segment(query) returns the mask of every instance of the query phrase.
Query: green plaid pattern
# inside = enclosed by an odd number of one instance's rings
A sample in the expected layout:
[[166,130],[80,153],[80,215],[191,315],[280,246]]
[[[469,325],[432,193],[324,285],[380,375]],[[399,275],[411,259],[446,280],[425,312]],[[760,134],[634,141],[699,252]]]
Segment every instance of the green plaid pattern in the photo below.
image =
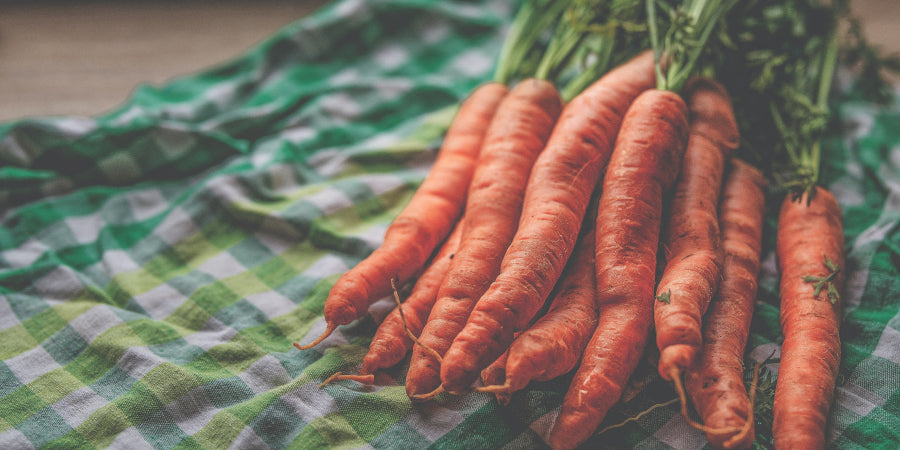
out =
[[[479,393],[413,405],[404,394],[404,366],[392,370],[373,387],[345,381],[318,388],[319,382],[336,371],[357,372],[379,318],[392,307],[388,298],[373,306],[370,316],[342,328],[312,350],[298,351],[290,343],[308,341],[323,332],[322,303],[335,279],[378,246],[385,230],[426,174],[456,104],[478,84],[490,78],[506,27],[517,5],[512,0],[464,0],[435,2],[420,0],[341,0],[289,26],[231,63],[159,86],[141,86],[119,110],[96,118],[32,118],[0,125],[0,448],[543,448],[569,379],[532,384],[505,408]],[[846,99],[838,109],[844,129],[826,142],[825,175],[844,208],[848,250],[844,357],[828,444],[841,448],[896,448],[900,443],[900,317],[898,313],[900,237],[900,111]],[[707,442],[670,406],[587,441],[586,448],[702,448]],[[762,288],[748,356],[760,360],[777,350],[779,331],[770,223]],[[647,363],[634,377],[635,387],[603,424],[613,425],[675,395]]]

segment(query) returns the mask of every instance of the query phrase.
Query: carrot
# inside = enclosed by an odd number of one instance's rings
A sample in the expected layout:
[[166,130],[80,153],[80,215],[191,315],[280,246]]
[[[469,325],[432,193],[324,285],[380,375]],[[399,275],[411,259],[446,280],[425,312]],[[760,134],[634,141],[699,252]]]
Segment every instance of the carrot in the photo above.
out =
[[562,107],[558,92],[550,82],[534,79],[526,79],[518,84],[502,102],[489,128],[469,191],[463,218],[460,247],[438,292],[438,298],[419,339],[424,346],[414,346],[406,382],[407,393],[412,397],[420,397],[440,387],[439,363],[425,347],[443,356],[455,336],[462,328],[475,302],[484,292],[495,278],[500,269],[500,262],[513,237],[521,211],[526,182],[536,158],[543,149]]
[[663,379],[674,380],[694,364],[702,345],[701,321],[721,278],[723,256],[717,210],[726,157],[738,146],[738,131],[728,93],[718,82],[707,78],[695,78],[686,85],[684,95],[688,102],[690,114],[690,135],[671,203],[671,208],[663,240],[666,264],[657,288],[654,309],[654,320],[657,345],[660,351],[658,370]]
[[564,398],[560,411],[550,435],[550,446],[559,449],[571,449],[585,441],[602,421],[611,406],[619,399],[645,348],[652,322],[656,261],[664,192],[673,185],[684,150],[688,136],[687,107],[679,95],[671,91],[653,89],[643,92],[630,106],[622,123],[603,183],[596,221],[596,253],[599,323],[582,357],[582,361]]
[[654,84],[653,55],[648,51],[612,70],[571,101],[562,113],[545,150],[537,160],[528,183],[518,231],[503,259],[500,274],[475,307],[465,327],[456,338],[445,356],[440,378],[448,391],[463,391],[478,378],[480,371],[492,362],[510,345],[514,333],[525,328],[550,294],[573,250],[588,203],[597,184],[601,170],[607,163],[623,116],[631,101]]
[[417,280],[409,296],[402,306],[398,305],[381,323],[375,333],[364,358],[360,373],[364,375],[371,374],[376,370],[389,368],[399,363],[412,348],[414,342],[407,334],[406,328],[416,337],[420,334],[436,299],[438,289],[446,274],[459,244],[461,229],[458,222],[452,233],[427,268]]
[[832,194],[820,186],[813,197],[805,192],[799,201],[794,201],[792,193],[783,201],[778,220],[776,251],[781,278],[780,285],[780,320],[784,338],[773,406],[773,432],[774,446],[778,449],[823,449],[825,445],[825,428],[840,363],[841,345],[839,334],[841,304],[839,294],[843,283],[844,247],[841,210]]
[[[481,378],[484,388],[495,386],[502,386],[506,378],[506,365],[509,349],[489,366],[482,370],[481,374]],[[480,390],[483,391],[493,392],[498,403],[504,406],[509,404],[511,397],[507,391],[501,390],[492,391],[490,390]]]
[[567,373],[575,367],[597,324],[596,287],[596,276],[594,252],[595,235],[593,225],[590,224],[568,264],[561,279],[558,293],[552,302],[547,313],[515,339],[504,356],[502,377],[494,376],[500,368],[495,368],[488,373],[490,381],[485,381],[485,371],[498,363],[496,362],[482,372],[482,380],[486,385],[477,390],[507,395],[522,389],[532,381],[546,381]]
[[442,147],[430,172],[416,191],[409,203],[399,214],[386,231],[382,245],[356,266],[339,278],[328,294],[323,313],[328,326],[322,335],[307,345],[294,345],[300,349],[310,349],[329,336],[338,325],[347,324],[363,316],[373,302],[391,293],[391,279],[403,285],[419,272],[440,242],[446,238],[461,212],[465,202],[466,188],[472,179],[475,164],[488,126],[501,100],[507,94],[507,87],[497,83],[488,83],[479,87],[463,102],[446,135]]
[[685,372],[685,387],[706,427],[721,430],[733,428],[735,433],[707,432],[708,439],[715,448],[749,448],[754,440],[753,420],[753,407],[744,388],[743,377],[743,357],[748,337],[756,296],[762,244],[762,230],[765,211],[764,177],[757,169],[734,157],[724,185],[719,215],[724,253],[723,278],[704,318],[703,331],[703,347],[696,367]]

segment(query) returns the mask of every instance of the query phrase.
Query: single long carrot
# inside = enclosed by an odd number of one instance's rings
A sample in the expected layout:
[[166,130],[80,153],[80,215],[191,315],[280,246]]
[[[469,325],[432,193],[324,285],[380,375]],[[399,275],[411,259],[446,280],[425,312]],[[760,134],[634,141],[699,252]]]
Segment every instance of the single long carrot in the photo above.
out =
[[630,106],[622,123],[603,183],[596,221],[596,253],[599,323],[584,353],[581,363],[565,396],[549,440],[552,447],[558,449],[571,449],[584,442],[602,421],[609,409],[620,397],[629,377],[634,371],[646,345],[652,322],[656,261],[664,192],[674,183],[688,137],[688,118],[687,107],[679,95],[669,91],[652,89],[641,93]]
[[726,158],[739,145],[739,135],[728,93],[718,82],[707,78],[694,78],[686,86],[683,94],[688,103],[690,114],[690,135],[673,196],[667,225],[663,235],[665,266],[656,291],[656,301],[654,305],[654,320],[657,345],[660,351],[658,367],[660,375],[667,380],[677,378],[695,363],[702,345],[701,321],[721,278],[723,256],[717,210]]
[[373,302],[391,293],[391,279],[402,285],[419,273],[438,245],[447,237],[462,211],[466,196],[466,188],[471,181],[486,132],[500,102],[507,95],[507,87],[498,83],[486,83],[477,88],[462,104],[448,131],[433,167],[406,206],[387,229],[382,245],[356,266],[340,277],[330,291],[325,303],[324,316],[327,323],[326,331],[312,342],[305,345],[294,344],[299,349],[309,349],[329,336],[337,326],[349,323],[363,316]]
[[566,106],[543,152],[536,162],[529,181],[517,233],[503,259],[501,270],[496,280],[476,305],[464,329],[456,338],[445,356],[440,379],[448,391],[463,391],[478,378],[479,372],[496,359],[510,345],[514,333],[524,330],[544,303],[560,276],[572,252],[589,201],[598,181],[602,168],[606,166],[622,119],[631,102],[641,93],[654,86],[653,55],[647,51],[610,71],[576,97]]
[[806,192],[797,202],[789,195],[783,202],[779,213],[776,249],[781,278],[780,285],[780,320],[784,338],[773,406],[773,432],[774,446],[778,449],[823,449],[825,445],[825,430],[840,363],[841,347],[839,332],[841,317],[840,293],[844,276],[844,245],[841,210],[833,195],[823,187],[818,187],[812,200]]
[[552,83],[535,79],[528,79],[517,84],[503,100],[489,128],[469,191],[463,218],[460,247],[438,292],[438,298],[419,339],[424,346],[414,346],[406,381],[407,393],[412,397],[422,397],[440,387],[439,363],[429,349],[443,356],[455,336],[462,328],[475,302],[494,280],[500,269],[500,262],[515,233],[528,177],[537,157],[543,149],[562,108],[561,98]]
[[372,374],[376,370],[389,368],[399,363],[413,347],[413,340],[407,335],[407,330],[415,336],[420,335],[429,314],[436,300],[439,287],[448,271],[452,260],[458,248],[461,234],[461,228],[458,222],[456,227],[429,264],[428,267],[416,281],[409,296],[403,304],[394,308],[384,319],[374,334],[360,371],[362,375]]
[[498,363],[494,363],[481,372],[482,380],[486,385],[477,390],[505,396],[524,388],[532,381],[546,381],[567,373],[576,366],[597,324],[596,283],[596,271],[594,251],[595,231],[591,220],[561,278],[557,293],[546,314],[520,334],[511,344],[502,363],[503,373],[500,379]]
[[757,290],[762,244],[762,232],[765,210],[765,179],[760,171],[740,159],[732,158],[724,185],[719,214],[724,254],[723,278],[704,318],[703,333],[703,346],[697,365],[685,372],[685,388],[706,428],[723,431],[732,428],[735,433],[707,432],[707,437],[714,448],[750,448],[754,439],[753,407],[743,384],[744,351],[747,343]]

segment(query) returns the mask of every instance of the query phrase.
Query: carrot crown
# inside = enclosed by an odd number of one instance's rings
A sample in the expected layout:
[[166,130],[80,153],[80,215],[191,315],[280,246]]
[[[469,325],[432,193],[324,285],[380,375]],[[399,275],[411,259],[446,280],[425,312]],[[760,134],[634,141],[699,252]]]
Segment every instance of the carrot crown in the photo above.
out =
[[612,68],[634,56],[648,46],[646,18],[642,0],[526,0],[519,9],[510,27],[500,55],[494,81],[509,84],[527,77],[533,77],[549,81],[558,86],[564,100],[568,101]]
[[[673,7],[660,0],[647,0],[646,5],[650,38],[656,59],[657,89],[668,90],[679,93],[691,76],[695,74],[699,59],[705,48],[713,31],[719,23],[721,18],[736,4],[738,0],[686,0],[679,5]],[[660,34],[660,22],[662,18],[658,13],[657,8],[663,10],[669,22],[664,35]]]
[[776,181],[779,188],[790,191],[797,200],[806,192],[810,200],[820,179],[821,152],[819,143],[830,125],[829,94],[840,51],[839,22],[849,14],[849,3],[845,0],[784,0],[777,2],[762,0],[744,0],[726,17],[727,41],[717,56],[716,71],[732,96],[742,136],[741,153],[742,157],[760,166]]

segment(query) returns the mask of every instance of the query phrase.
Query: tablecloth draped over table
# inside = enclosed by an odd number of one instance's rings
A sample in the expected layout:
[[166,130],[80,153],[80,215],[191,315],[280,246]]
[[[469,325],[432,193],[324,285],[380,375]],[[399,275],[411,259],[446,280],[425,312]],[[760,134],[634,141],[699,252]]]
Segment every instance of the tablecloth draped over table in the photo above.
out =
[[[512,1],[347,0],[335,2],[283,29],[229,63],[158,86],[141,86],[118,110],[93,118],[68,117],[32,118],[0,125],[0,448],[542,448],[569,379],[533,384],[502,408],[487,394],[472,394],[413,405],[404,394],[404,367],[388,372],[374,387],[343,381],[321,388],[316,385],[335,371],[356,372],[389,299],[377,303],[370,316],[344,327],[314,349],[299,352],[290,343],[308,341],[323,330],[322,302],[337,277],[379,246],[384,231],[429,170],[453,106],[476,85],[490,78],[504,33],[517,5]],[[836,106],[840,126],[825,143],[824,176],[844,209],[848,250],[843,360],[828,437],[829,446],[844,448],[898,448],[900,438],[900,107],[877,107],[848,96]],[[703,448],[707,441],[684,422],[674,405],[592,438],[585,446],[628,448]],[[748,351],[753,360],[770,356],[780,340],[771,219],[767,229],[762,286]],[[603,424],[613,424],[675,396],[647,364],[635,375],[636,387]]]

